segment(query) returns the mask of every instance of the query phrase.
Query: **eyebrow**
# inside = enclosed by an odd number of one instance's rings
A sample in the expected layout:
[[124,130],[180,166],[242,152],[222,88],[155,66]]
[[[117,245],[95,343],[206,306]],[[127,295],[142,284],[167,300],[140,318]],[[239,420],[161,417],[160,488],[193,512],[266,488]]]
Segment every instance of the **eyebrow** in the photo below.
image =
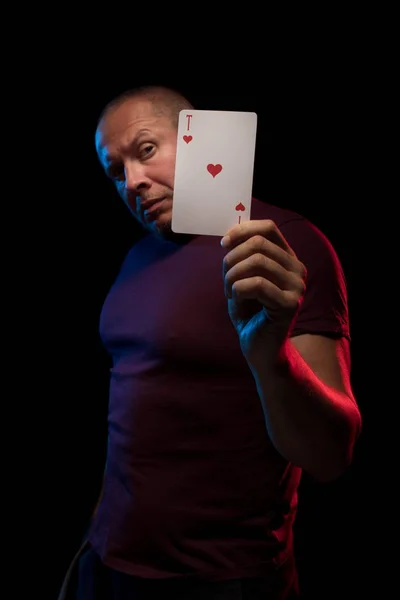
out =
[[[144,133],[151,133],[151,131],[147,128],[143,128],[138,131],[133,139],[129,144],[129,148],[131,148],[136,144],[139,137]],[[105,155],[104,158],[107,163],[109,163],[113,161],[113,157],[109,155]]]

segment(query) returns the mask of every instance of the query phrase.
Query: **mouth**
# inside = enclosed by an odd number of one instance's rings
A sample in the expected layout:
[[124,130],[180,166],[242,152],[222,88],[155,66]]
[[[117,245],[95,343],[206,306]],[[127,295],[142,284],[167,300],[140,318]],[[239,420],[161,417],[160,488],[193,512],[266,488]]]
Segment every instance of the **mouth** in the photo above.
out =
[[164,199],[162,198],[154,198],[150,199],[145,199],[140,202],[141,207],[143,211],[149,210],[154,204],[159,202]]
[[166,199],[163,197],[158,199],[146,200],[141,203],[141,207],[143,211],[144,216],[147,221],[151,221],[155,219],[158,215],[159,207],[160,209],[162,202]]

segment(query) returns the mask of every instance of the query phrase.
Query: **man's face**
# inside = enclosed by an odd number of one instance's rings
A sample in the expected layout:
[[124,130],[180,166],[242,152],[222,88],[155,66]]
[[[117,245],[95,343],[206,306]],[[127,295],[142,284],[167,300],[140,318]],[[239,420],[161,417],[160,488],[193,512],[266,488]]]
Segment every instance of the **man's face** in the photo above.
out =
[[173,237],[171,230],[172,206],[177,136],[176,127],[166,115],[156,115],[153,111],[152,106],[147,99],[129,99],[106,115],[96,133],[96,147],[100,161],[106,173],[113,181],[119,194],[138,221],[148,230],[166,237]]

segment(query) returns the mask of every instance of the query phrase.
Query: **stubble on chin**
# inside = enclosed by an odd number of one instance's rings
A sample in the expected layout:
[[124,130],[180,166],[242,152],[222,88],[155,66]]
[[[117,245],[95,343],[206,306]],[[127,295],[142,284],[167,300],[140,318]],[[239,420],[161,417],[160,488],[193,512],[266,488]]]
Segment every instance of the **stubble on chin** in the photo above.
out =
[[154,226],[153,231],[157,236],[168,241],[174,242],[178,244],[184,244],[191,240],[193,236],[189,234],[177,233],[172,230],[172,217],[171,217]]

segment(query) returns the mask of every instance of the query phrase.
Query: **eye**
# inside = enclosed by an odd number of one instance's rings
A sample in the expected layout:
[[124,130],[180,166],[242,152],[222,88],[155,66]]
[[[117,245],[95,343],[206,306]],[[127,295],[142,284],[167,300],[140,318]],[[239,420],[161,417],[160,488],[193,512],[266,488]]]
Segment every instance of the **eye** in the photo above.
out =
[[147,158],[153,154],[155,150],[155,145],[151,143],[144,143],[140,148],[140,153],[141,157],[146,158]]
[[108,169],[108,175],[111,179],[116,180],[121,180],[125,178],[125,174],[123,166],[118,165],[114,165]]
[[115,179],[118,181],[123,181],[121,180],[125,179],[125,173],[124,169],[116,169],[111,172],[110,171],[109,177],[110,175],[111,179]]

